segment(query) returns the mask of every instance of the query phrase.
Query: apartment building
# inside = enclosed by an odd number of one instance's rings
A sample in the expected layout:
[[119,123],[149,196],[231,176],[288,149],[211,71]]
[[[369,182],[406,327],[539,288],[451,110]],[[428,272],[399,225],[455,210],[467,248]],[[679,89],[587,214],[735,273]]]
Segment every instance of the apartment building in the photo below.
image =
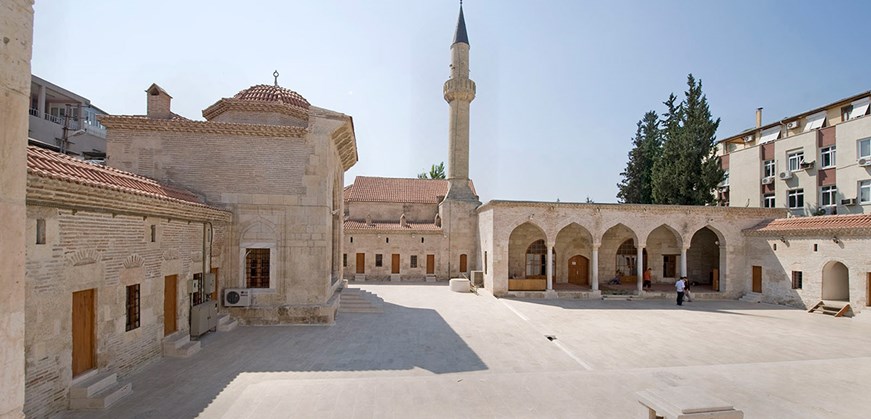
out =
[[719,145],[719,152],[726,177],[718,188],[718,196],[723,205],[745,207],[786,208],[794,215],[853,214],[871,213],[871,119],[868,115],[871,102],[871,91],[866,91],[766,125],[762,124],[762,109],[757,109],[757,127],[726,138]]
[[106,149],[106,129],[97,119],[97,115],[107,115],[101,109],[91,104],[90,100],[36,76],[32,75],[29,114],[29,144],[87,160],[104,160]]

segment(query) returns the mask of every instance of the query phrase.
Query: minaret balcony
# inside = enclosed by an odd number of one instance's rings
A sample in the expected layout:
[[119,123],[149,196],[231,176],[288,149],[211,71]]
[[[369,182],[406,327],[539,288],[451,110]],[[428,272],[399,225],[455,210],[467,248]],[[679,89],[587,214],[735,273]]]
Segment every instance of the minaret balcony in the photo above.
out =
[[463,100],[471,102],[476,97],[476,86],[473,80],[467,79],[450,79],[444,83],[444,97],[447,102],[451,102],[455,100]]

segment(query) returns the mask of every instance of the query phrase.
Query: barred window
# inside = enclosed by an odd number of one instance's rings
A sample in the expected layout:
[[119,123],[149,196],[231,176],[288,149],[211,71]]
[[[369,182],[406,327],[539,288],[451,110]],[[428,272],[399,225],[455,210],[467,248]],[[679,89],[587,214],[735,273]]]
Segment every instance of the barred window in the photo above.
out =
[[417,268],[418,266],[418,262],[417,255],[411,255],[410,258],[410,267],[413,268]]
[[378,267],[382,267],[383,265],[383,255],[381,254],[376,254],[375,257],[375,266]]
[[246,286],[249,288],[270,288],[270,249],[266,248],[250,248],[246,250],[245,266],[246,270]]
[[137,284],[126,286],[126,332],[137,328],[140,326],[140,285]]
[[801,271],[792,271],[792,289],[801,289],[802,287],[802,280],[803,272]]

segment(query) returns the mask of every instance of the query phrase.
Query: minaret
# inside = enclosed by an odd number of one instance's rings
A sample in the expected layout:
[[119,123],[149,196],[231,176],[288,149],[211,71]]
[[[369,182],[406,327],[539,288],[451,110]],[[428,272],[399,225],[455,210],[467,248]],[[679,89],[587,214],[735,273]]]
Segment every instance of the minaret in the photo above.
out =
[[469,51],[470,47],[466,29],[461,1],[458,21],[454,41],[451,47],[452,56],[451,69],[451,77],[444,85],[444,97],[450,106],[449,147],[449,153],[447,177],[450,182],[450,187],[447,198],[457,200],[467,200],[478,201],[476,197],[469,187],[469,137],[470,103],[475,97],[476,87],[474,82],[469,79]]

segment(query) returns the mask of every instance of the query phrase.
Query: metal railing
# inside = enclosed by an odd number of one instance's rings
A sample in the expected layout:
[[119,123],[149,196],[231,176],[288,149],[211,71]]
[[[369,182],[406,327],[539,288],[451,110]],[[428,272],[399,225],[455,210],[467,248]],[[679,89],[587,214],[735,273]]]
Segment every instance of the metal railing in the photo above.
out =
[[[67,128],[74,130],[84,129],[86,131],[91,134],[102,138],[106,138],[106,128],[98,122],[86,121],[82,124],[76,117],[70,118],[68,122],[66,117],[52,115],[44,112],[41,118],[50,122],[63,126],[68,123]],[[38,109],[30,108],[29,113],[31,116],[40,117],[40,113]]]

